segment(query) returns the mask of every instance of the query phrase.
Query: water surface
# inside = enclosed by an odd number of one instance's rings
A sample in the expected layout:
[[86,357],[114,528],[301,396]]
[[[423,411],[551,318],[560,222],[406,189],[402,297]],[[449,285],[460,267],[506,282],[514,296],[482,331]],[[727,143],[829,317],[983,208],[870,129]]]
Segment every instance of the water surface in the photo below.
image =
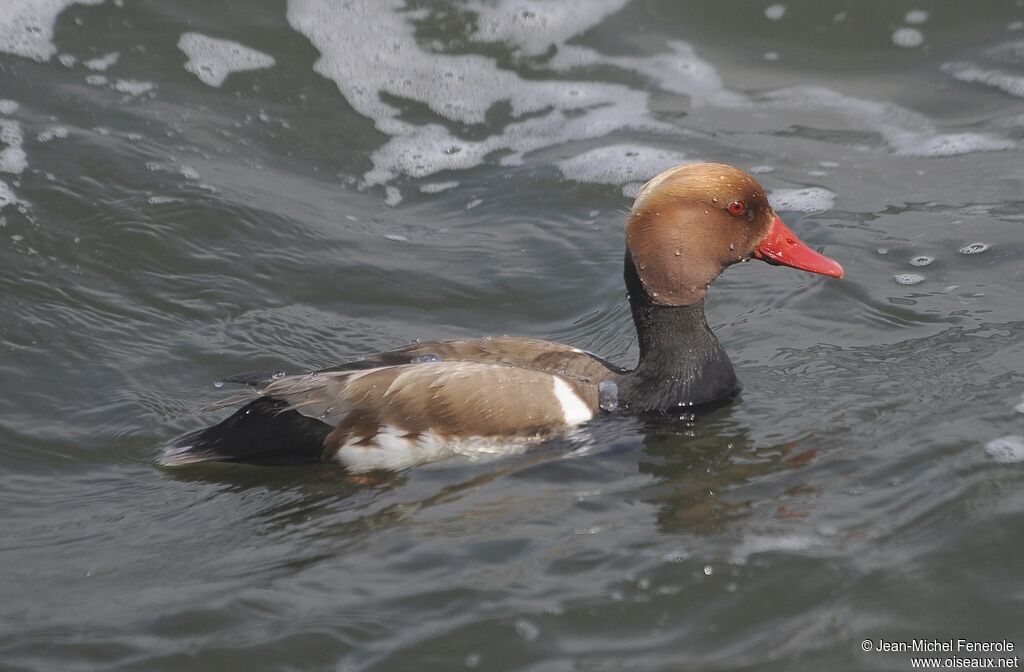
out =
[[[909,670],[910,654],[862,652],[863,639],[960,638],[1024,642],[1019,550],[1024,542],[1024,243],[1024,9],[1021,2],[747,3],[644,1],[257,2],[4,0],[0,17],[0,312],[0,667],[26,670],[395,669]],[[194,411],[224,395],[212,381],[243,370],[308,370],[421,339],[508,333],[557,339],[629,364],[637,353],[621,279],[623,217],[640,183],[665,167],[686,160],[725,161],[756,172],[788,225],[847,268],[843,282],[753,263],[730,268],[708,295],[708,315],[746,386],[737,403],[700,418],[597,420],[583,437],[553,441],[531,454],[490,462],[450,462],[362,483],[329,466],[274,469],[219,465],[164,471],[153,460],[163,442],[212,420]]]

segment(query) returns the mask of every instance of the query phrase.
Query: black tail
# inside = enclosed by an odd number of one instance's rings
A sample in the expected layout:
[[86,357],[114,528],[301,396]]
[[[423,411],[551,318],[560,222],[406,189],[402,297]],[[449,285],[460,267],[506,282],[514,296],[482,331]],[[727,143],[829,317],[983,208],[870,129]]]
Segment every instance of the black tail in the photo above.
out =
[[324,448],[324,441],[332,429],[328,424],[289,409],[286,402],[262,396],[247,404],[232,415],[216,425],[188,433],[178,438],[165,448],[158,462],[165,466],[175,466],[210,461],[228,461],[261,464],[296,464],[320,461]]

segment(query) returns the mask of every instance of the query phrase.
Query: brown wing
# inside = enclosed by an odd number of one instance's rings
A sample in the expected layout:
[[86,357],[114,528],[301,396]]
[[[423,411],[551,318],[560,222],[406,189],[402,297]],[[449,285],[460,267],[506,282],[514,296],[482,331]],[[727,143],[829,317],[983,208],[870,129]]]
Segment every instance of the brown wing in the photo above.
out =
[[511,337],[456,340],[416,343],[361,360],[325,369],[320,372],[348,371],[406,364],[449,362],[471,362],[497,364],[553,374],[576,380],[596,383],[614,373],[623,373],[621,369],[593,354],[576,348],[545,340]]
[[372,446],[381,432],[400,435],[414,442],[419,436],[427,433],[442,441],[474,437],[520,439],[548,436],[590,419],[597,410],[599,387],[552,374],[509,366],[471,362],[439,362],[390,367],[354,372],[338,372],[286,377],[273,382],[262,391],[263,395],[285,401],[290,408],[336,427],[325,441],[323,459],[330,459],[342,446]]

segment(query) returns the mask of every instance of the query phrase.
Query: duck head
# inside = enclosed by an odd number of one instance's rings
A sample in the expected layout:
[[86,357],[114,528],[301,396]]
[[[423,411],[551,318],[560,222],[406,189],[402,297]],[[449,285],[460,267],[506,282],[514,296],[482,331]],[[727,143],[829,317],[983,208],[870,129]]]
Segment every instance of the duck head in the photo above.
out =
[[698,163],[679,166],[666,170],[645,184],[636,198],[626,229],[627,250],[642,284],[653,303],[668,306],[690,305],[702,301],[711,282],[729,265],[754,258],[836,278],[843,277],[843,269],[837,262],[811,249],[786,226],[770,205],[763,187],[745,171],[725,164]]

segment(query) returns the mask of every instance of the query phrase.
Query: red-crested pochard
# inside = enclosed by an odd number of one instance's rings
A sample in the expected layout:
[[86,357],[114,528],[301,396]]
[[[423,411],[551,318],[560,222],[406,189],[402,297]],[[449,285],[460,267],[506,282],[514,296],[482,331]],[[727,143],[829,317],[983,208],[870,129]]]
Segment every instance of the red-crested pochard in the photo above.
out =
[[727,354],[706,323],[703,304],[709,285],[728,265],[754,258],[836,278],[844,276],[841,265],[809,248],[777,217],[759,183],[744,171],[727,165],[704,163],[673,167],[650,180],[638,194],[626,225],[625,282],[638,338],[639,360],[634,369],[623,369],[580,349],[548,341],[507,337],[420,343],[304,375],[243,375],[226,380],[247,385],[248,392],[217,405],[249,402],[221,423],[182,436],[165,449],[160,461],[167,466],[206,461],[234,461],[258,463],[339,462],[354,474],[379,469],[397,470],[453,456],[511,451],[579,425],[601,414],[665,413],[732,399],[740,388]]

